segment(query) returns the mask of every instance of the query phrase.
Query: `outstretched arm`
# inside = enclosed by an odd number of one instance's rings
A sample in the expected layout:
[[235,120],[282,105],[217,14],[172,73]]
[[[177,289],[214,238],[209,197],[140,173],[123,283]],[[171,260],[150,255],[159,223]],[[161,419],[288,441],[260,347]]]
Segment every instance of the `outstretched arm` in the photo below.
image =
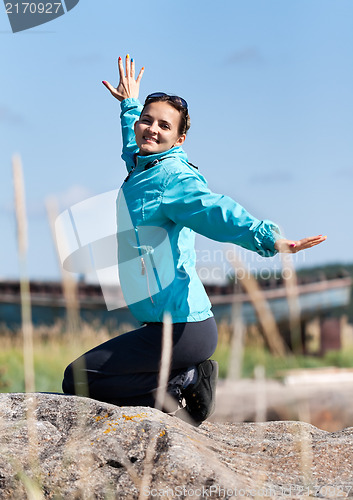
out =
[[292,240],[282,239],[278,239],[275,244],[275,248],[278,252],[283,253],[296,253],[302,250],[310,248],[319,244],[326,240],[327,236],[318,235],[320,236],[309,237],[296,241]]
[[166,184],[161,203],[162,208],[166,216],[177,224],[188,227],[194,231],[216,241],[233,243],[245,248],[256,252],[265,257],[273,256],[277,251],[274,246],[276,240],[283,239],[279,227],[271,221],[265,220],[261,221],[251,215],[247,210],[234,200],[227,196],[215,193],[208,188],[207,183],[203,176],[191,168],[182,172],[172,172]]
[[134,124],[140,115],[142,107],[138,99],[140,83],[144,71],[143,67],[135,80],[135,62],[127,55],[125,60],[126,72],[124,72],[124,66],[121,56],[118,61],[119,77],[119,84],[116,88],[106,81],[102,82],[114,97],[121,102],[121,115],[120,113],[123,144],[122,158],[126,164],[127,170],[130,171],[134,166],[134,155],[139,151],[135,139]]
[[272,256],[278,252],[295,253],[318,244],[325,240],[326,236],[316,236],[297,241],[284,239],[278,226],[272,222],[267,220],[261,221],[254,217],[230,197],[211,192],[207,186],[205,179],[198,173],[191,170],[177,175],[171,174],[162,197],[161,206],[167,217],[176,223],[188,227],[201,234],[214,240],[233,243],[245,248],[256,252],[263,256]]

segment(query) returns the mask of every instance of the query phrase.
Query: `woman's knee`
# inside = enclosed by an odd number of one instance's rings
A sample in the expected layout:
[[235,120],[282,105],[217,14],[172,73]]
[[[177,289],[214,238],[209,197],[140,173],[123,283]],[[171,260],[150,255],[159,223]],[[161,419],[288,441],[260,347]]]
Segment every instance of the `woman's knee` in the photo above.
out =
[[62,383],[62,389],[65,394],[75,394],[74,380],[73,375],[73,371],[72,364],[69,364],[66,368],[64,372],[64,375]]
[[67,366],[64,373],[63,383],[62,384],[63,392],[67,394],[73,394],[77,395],[88,396],[89,392],[89,384],[91,381],[88,377],[88,373],[85,366],[83,358],[79,358]]

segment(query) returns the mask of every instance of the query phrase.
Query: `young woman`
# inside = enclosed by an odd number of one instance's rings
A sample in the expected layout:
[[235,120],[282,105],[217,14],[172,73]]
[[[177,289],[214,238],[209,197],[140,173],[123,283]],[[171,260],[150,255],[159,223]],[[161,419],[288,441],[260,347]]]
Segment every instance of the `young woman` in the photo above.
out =
[[211,305],[195,269],[194,237],[197,232],[215,240],[234,243],[265,256],[271,256],[278,252],[297,252],[321,243],[326,237],[318,236],[296,241],[284,239],[277,225],[270,221],[256,219],[231,198],[210,191],[204,178],[188,159],[182,147],[191,124],[185,99],[159,92],[148,96],[143,107],[138,100],[140,82],[143,74],[143,67],[135,80],[135,62],[126,55],[126,74],[121,57],[118,62],[120,79],[117,89],[107,82],[102,82],[121,103],[121,123],[123,139],[123,155],[128,173],[119,193],[117,204],[119,276],[125,299],[132,313],[144,326],[112,339],[88,352],[66,368],[63,384],[64,392],[73,394],[86,393],[82,386],[88,387],[88,395],[96,399],[120,405],[135,405],[154,406],[161,355],[163,320],[165,312],[171,316],[173,329],[173,342],[171,368],[167,392],[179,402],[185,400],[187,412],[197,425],[213,412],[218,363],[208,359],[214,352],[217,342],[217,329],[211,310]]

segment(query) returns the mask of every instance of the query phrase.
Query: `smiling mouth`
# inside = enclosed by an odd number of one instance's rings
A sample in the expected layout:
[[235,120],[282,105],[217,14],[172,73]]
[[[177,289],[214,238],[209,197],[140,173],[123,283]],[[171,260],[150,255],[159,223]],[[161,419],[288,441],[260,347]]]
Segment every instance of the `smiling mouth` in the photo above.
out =
[[157,139],[150,137],[143,136],[143,139],[147,142],[159,144],[159,141]]

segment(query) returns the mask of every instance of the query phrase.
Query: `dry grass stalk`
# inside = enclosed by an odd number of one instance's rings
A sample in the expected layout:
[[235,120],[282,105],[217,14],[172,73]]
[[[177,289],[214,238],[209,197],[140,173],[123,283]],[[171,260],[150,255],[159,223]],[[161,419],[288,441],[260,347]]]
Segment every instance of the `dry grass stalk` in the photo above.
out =
[[267,411],[266,388],[265,367],[261,365],[257,365],[254,370],[254,375],[256,382],[256,402],[255,406],[256,410],[255,415],[255,422],[265,422],[267,419]]
[[[157,390],[155,407],[160,410],[168,407],[171,403],[166,396],[168,396],[166,390],[169,378],[172,354],[172,347],[173,343],[172,338],[172,324],[170,314],[165,314],[163,320],[163,334],[161,360],[160,366],[158,386]],[[147,448],[143,474],[140,491],[139,499],[144,498],[143,492],[150,486],[152,480],[153,460],[155,454],[158,434],[158,427],[154,422],[151,427],[151,438]],[[170,410],[174,410],[173,406]]]
[[[61,274],[63,291],[67,316],[67,330],[72,336],[73,342],[77,344],[79,341],[76,334],[82,327],[79,311],[79,304],[77,283],[69,272],[62,267],[56,238],[55,227],[55,221],[59,215],[57,202],[52,196],[46,200],[46,206],[49,223],[54,244],[56,251],[59,267]],[[80,395],[89,397],[88,383],[85,371],[85,364],[83,358],[79,358],[74,367],[74,371],[73,375],[77,391]],[[65,235],[63,232],[59,235],[64,239]]]
[[244,345],[245,328],[242,316],[242,307],[240,303],[234,301],[232,305],[232,334],[230,342],[230,353],[227,377],[228,380],[238,380],[241,378],[242,368],[243,353],[244,349]]
[[[55,221],[59,214],[57,201],[52,196],[46,200],[47,215],[56,252],[62,280],[62,288],[65,301],[67,332],[74,344],[74,351],[78,350],[76,345],[79,341],[77,334],[82,328],[79,312],[79,305],[77,284],[71,274],[62,268],[55,232]],[[82,496],[88,500],[93,498],[93,494],[85,489],[85,485],[87,477],[94,466],[94,461],[92,453],[85,453],[79,462],[79,472],[80,480],[78,483],[78,487]],[[71,436],[66,448],[67,455],[75,454],[80,441],[84,434],[86,421],[86,409],[84,404],[81,404],[77,413],[77,428],[76,433]],[[76,389],[76,393],[89,398],[89,391],[87,378],[85,370],[85,365],[84,358],[79,357],[74,366],[73,376]],[[62,232],[61,237],[66,237]]]
[[170,371],[172,352],[172,325],[171,318],[169,314],[165,314],[163,322],[163,333],[162,348],[161,359],[157,392],[156,397],[156,402],[155,407],[160,410],[163,408]]
[[[266,388],[265,367],[261,365],[257,365],[254,370],[254,377],[256,382],[255,403],[255,422],[257,423],[256,432],[256,444],[260,455],[262,452],[262,444],[265,438],[263,426],[259,424],[267,421],[267,409]],[[259,468],[256,479],[256,489],[259,493],[265,485],[267,478],[266,466],[263,470]],[[260,498],[257,495],[256,498]]]
[[[69,272],[64,269],[61,264],[55,232],[55,221],[59,214],[57,201],[52,196],[46,200],[47,214],[57,256],[59,267],[61,273],[63,292],[66,306],[68,327],[69,331],[76,332],[80,326],[79,305],[77,283]],[[62,238],[65,234],[61,234]]]
[[139,490],[139,500],[146,498],[144,492],[150,487],[152,480],[152,475],[154,462],[154,458],[156,451],[157,442],[159,430],[160,430],[158,424],[152,421],[150,431],[150,440],[148,445],[146,451],[144,462],[144,466],[142,478]]
[[[62,283],[67,313],[67,333],[72,342],[76,344],[80,343],[81,337],[92,333],[90,325],[82,324],[80,317],[77,284],[69,272],[63,269],[60,260],[55,231],[55,221],[58,215],[57,202],[52,198],[48,198],[46,204],[48,217],[55,246],[62,278]],[[76,454],[79,443],[81,438],[84,434],[86,425],[86,409],[83,401],[77,413],[77,419],[76,430],[71,436],[66,447],[66,459],[69,461],[71,456]],[[83,396],[89,397],[89,391],[87,378],[85,374],[84,358],[79,358],[75,364],[75,370],[73,374],[77,393]],[[92,454],[88,453],[80,462],[80,481],[78,485],[83,496],[89,498],[90,494],[85,489],[86,478],[94,467],[94,460]],[[125,452],[121,449],[115,450],[119,455],[119,460],[126,469],[137,488],[140,488],[141,480],[132,466]],[[114,492],[108,488],[106,492],[107,498],[110,496],[115,498]],[[101,328],[103,336],[107,337],[107,332]],[[97,333],[95,330],[94,335],[97,341]],[[108,338],[102,338],[101,341],[106,341]],[[65,236],[61,233],[61,237]]]
[[245,291],[249,296],[263,330],[266,341],[272,353],[275,355],[283,357],[286,355],[286,348],[283,340],[280,334],[275,320],[268,304],[255,278],[250,273],[239,257],[235,255],[230,261],[235,271],[236,278],[239,279]]
[[17,154],[12,160],[14,187],[15,207],[17,227],[17,234],[20,274],[20,288],[21,300],[22,322],[24,362],[25,382],[25,388],[26,392],[34,392],[35,388],[35,381],[33,357],[33,329],[31,313],[30,288],[29,281],[27,276],[26,261],[26,257],[28,244],[27,229],[27,222],[25,204],[25,195],[22,166],[20,158]]
[[[33,328],[31,310],[30,286],[27,274],[27,250],[28,246],[27,225],[27,221],[25,203],[25,194],[22,165],[19,155],[15,155],[12,160],[15,206],[17,229],[18,250],[20,271],[20,287],[22,322],[25,389],[26,393],[33,393],[35,389],[34,355],[33,340]],[[32,485],[36,482],[40,480],[40,470],[38,458],[38,440],[37,436],[35,412],[36,406],[35,399],[33,395],[28,394],[26,398],[27,410],[26,414],[27,418],[28,440],[29,448],[28,453],[29,459],[35,479],[34,483],[31,481],[24,482],[28,495],[34,499],[42,498],[39,488]]]
[[[156,400],[156,408],[159,409],[165,408],[168,412],[168,403],[171,402],[171,410],[175,407],[175,403],[169,395],[166,391],[167,383],[170,371],[170,366],[172,351],[172,325],[170,316],[164,316],[162,352],[161,357],[161,364],[159,378],[159,383]],[[156,452],[157,440],[160,434],[160,429],[158,423],[153,422],[151,427],[150,436],[150,441],[146,451],[144,470],[140,488],[139,500],[141,500],[145,497],[144,492],[150,487],[152,480],[154,457]],[[217,459],[209,452],[207,440],[204,441],[198,434],[193,443],[205,456],[223,476],[225,471]],[[193,421],[185,410],[179,410],[183,415],[183,420],[188,423],[193,425]],[[229,479],[233,477],[231,471],[226,471],[226,475],[229,475]]]
[[[300,429],[299,441],[300,443],[300,463],[304,486],[307,489],[313,486],[313,481],[312,470],[313,460],[312,441],[309,429],[303,426]],[[306,397],[299,403],[298,408],[298,413],[299,421],[306,422],[310,423],[311,417],[310,419],[309,397],[307,394]]]
[[44,500],[43,494],[41,489],[35,481],[34,481],[23,472],[18,472],[18,476],[22,483],[23,483],[27,496],[28,500]]

